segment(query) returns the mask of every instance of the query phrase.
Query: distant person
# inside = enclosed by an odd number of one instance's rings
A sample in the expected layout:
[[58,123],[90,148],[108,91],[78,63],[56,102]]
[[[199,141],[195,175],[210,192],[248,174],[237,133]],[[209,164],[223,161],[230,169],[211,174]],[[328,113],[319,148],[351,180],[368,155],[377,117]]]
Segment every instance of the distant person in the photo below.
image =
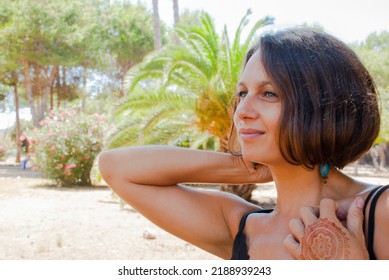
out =
[[22,135],[21,135],[19,139],[21,147],[21,150],[24,156],[24,158],[22,161],[22,169],[25,170],[27,169],[27,164],[30,158],[29,152],[29,148],[30,144],[29,140],[26,136]]
[[[346,44],[327,34],[305,29],[296,28],[263,35],[258,42],[247,54],[241,78],[237,85],[235,110],[231,138],[231,147],[239,147],[228,153],[202,151],[164,146],[125,147],[104,152],[100,155],[99,166],[103,178],[116,193],[144,216],[163,229],[223,259],[389,259],[389,187],[376,186],[354,180],[341,172],[342,168],[358,159],[370,149],[379,132],[380,122],[376,88],[370,75],[356,55]],[[278,198],[274,209],[265,210],[230,193],[186,187],[183,183],[264,183],[273,180],[275,184]]]

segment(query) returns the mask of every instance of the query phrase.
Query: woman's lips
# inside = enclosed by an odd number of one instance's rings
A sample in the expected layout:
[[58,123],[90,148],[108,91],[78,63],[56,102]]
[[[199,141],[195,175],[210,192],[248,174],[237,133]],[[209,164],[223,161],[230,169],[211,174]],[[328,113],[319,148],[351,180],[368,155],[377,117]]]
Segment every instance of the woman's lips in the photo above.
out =
[[261,136],[265,133],[264,132],[256,129],[246,128],[242,128],[238,130],[240,137],[243,140],[247,140],[256,138]]

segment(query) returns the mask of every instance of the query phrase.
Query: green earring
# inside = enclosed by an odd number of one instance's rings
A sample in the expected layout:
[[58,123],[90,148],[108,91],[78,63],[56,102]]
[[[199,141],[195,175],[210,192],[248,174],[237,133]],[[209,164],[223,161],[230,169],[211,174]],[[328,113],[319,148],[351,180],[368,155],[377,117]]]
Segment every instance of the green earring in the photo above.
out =
[[321,164],[320,167],[320,173],[323,183],[326,184],[328,180],[328,176],[330,169],[330,167],[328,163],[324,163],[326,164]]

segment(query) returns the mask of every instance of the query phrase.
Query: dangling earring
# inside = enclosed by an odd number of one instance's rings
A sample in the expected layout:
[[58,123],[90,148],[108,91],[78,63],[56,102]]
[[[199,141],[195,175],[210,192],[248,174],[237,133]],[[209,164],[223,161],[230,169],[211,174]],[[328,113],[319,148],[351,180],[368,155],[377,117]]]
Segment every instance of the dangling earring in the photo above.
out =
[[326,164],[321,164],[320,167],[320,173],[323,183],[326,184],[328,180],[328,176],[330,169],[330,167],[328,163],[324,163]]

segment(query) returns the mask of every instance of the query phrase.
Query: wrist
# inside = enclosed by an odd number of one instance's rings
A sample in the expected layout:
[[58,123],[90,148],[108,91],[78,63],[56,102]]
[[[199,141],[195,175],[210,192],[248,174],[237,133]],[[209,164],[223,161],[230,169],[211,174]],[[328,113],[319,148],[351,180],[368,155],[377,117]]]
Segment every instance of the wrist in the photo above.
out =
[[208,165],[204,171],[204,176],[205,182],[210,183],[223,183],[237,184],[256,183],[258,180],[258,169],[261,165],[256,166],[251,162],[245,160],[240,156],[233,155],[229,153],[220,153],[210,152],[209,158],[207,159]]

